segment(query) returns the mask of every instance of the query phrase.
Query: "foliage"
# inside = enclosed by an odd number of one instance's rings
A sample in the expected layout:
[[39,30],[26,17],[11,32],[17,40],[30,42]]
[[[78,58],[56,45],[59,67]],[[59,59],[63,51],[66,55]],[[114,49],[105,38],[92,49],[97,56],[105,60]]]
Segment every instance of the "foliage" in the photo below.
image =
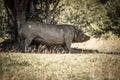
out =
[[1,3],[0,8],[0,37],[4,37],[2,36],[5,35],[6,30],[5,29],[7,26],[6,21],[7,23],[7,16],[6,18],[7,15],[4,7],[3,0],[0,0],[0,5]]
[[[49,0],[49,5],[48,7],[45,0],[30,0],[25,10],[25,16],[26,20],[32,20],[39,21],[43,23],[46,23],[47,19],[49,19],[51,24],[72,24],[83,28],[89,35],[97,37],[100,37],[105,34],[105,35],[110,33],[119,37],[120,35],[120,0],[112,1],[114,0]],[[11,38],[15,38],[16,30],[15,32],[17,25],[16,26],[16,21],[17,20],[13,19],[15,13],[14,14],[12,13],[16,11],[11,11],[17,8],[12,6],[13,9],[11,10],[7,10],[3,2],[7,0],[0,0],[1,5],[0,6],[0,19],[1,17],[0,24],[0,35],[4,35],[5,36],[9,34]],[[11,1],[9,0],[7,1],[9,2]],[[11,0],[13,1],[15,0]],[[47,10],[47,6],[48,8]]]
[[58,5],[60,1],[61,0],[48,0],[49,2],[48,4],[47,2],[43,0],[44,1],[40,0],[42,1],[37,0],[33,0],[33,6],[31,10],[31,13],[28,13],[26,14],[28,18],[28,20],[32,20],[39,21],[43,23],[48,23],[46,22],[47,20],[48,15],[49,16],[51,20],[50,23],[51,24],[55,24],[56,23],[55,20],[54,20],[57,15],[59,15],[59,14],[62,9],[61,10],[62,5],[59,5],[58,7]]
[[120,36],[120,32],[119,34],[120,28],[120,14],[119,10],[120,8],[119,6],[120,2],[119,0],[115,1],[110,0],[105,3],[106,4],[102,4],[98,2],[96,1],[98,0],[74,0],[76,1],[70,0],[64,0],[65,4],[66,4],[65,7],[65,11],[61,13],[60,18],[59,16],[59,21],[57,22],[61,23],[65,23],[77,25],[82,27],[86,29],[86,31],[91,35],[95,35],[93,36],[100,37],[102,35],[107,33],[108,35],[111,31],[113,35],[114,34],[118,36]]
[[1,0],[0,3],[1,4],[0,7],[0,19],[1,17],[0,22],[0,26],[1,24],[0,29],[0,36],[4,39],[12,39],[10,38],[14,39],[15,37],[16,32],[15,31],[16,27],[15,29],[16,25],[16,24],[12,17],[11,13],[10,15],[11,11],[9,14],[8,9],[7,11],[5,6],[4,2],[5,4],[4,0]]

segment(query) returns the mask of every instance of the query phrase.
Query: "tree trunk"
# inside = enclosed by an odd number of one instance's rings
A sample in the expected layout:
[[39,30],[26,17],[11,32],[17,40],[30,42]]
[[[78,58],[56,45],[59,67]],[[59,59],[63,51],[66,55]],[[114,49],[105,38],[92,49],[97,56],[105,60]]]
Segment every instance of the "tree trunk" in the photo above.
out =
[[47,24],[51,24],[52,23],[51,14],[53,14],[53,13],[58,5],[60,1],[61,0],[57,0],[55,5],[54,5],[53,9],[50,10],[50,0],[46,0],[46,22]]
[[25,14],[28,2],[28,1],[32,1],[30,0],[4,0],[4,4],[7,11],[8,16],[9,15],[12,15],[13,20],[12,18],[14,25],[14,30],[15,40],[17,40],[18,36],[18,29],[20,28],[20,24],[25,22],[26,18]]
[[26,18],[25,14],[28,2],[28,0],[15,0],[15,4],[16,12],[16,20],[21,22],[21,23],[25,22]]
[[50,6],[50,1],[48,0],[46,0],[46,23],[49,24],[51,23],[51,19]]

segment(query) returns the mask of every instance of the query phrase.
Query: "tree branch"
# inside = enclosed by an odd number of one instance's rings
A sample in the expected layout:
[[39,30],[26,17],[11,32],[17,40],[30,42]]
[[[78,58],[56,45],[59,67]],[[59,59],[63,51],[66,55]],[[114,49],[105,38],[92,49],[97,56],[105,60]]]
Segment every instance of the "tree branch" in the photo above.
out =
[[50,12],[52,14],[54,12],[60,1],[61,0],[58,0],[54,7],[53,8]]

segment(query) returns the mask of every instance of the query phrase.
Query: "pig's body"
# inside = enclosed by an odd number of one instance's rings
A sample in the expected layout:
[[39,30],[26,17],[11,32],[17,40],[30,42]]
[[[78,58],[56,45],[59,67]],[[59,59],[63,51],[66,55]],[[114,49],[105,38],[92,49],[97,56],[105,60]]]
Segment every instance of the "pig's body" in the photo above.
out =
[[[26,51],[28,46],[31,42],[33,39],[37,39],[44,42],[51,44],[57,44],[66,45],[66,46],[70,53],[71,51],[71,43],[74,42],[81,42],[89,40],[89,37],[84,34],[83,34],[82,30],[77,30],[74,26],[70,25],[52,25],[44,24],[37,22],[29,21],[23,24],[22,25],[22,26],[19,31],[19,35],[23,41],[24,38],[25,42],[25,51]],[[81,36],[78,35],[80,34]],[[82,38],[83,37],[85,38]]]

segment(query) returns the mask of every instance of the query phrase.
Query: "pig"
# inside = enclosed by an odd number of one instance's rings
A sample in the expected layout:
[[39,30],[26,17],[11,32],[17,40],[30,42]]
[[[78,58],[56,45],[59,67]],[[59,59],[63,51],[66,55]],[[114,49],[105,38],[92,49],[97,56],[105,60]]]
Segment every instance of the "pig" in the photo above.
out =
[[91,38],[83,33],[82,29],[77,29],[77,27],[72,25],[62,24],[63,25],[58,25],[46,24],[38,22],[32,21],[26,21],[28,22],[23,23],[20,28],[18,32],[19,34],[20,39],[23,41],[24,41],[24,50],[26,53],[28,49],[27,49],[31,42],[36,39],[42,42],[50,44],[58,44],[66,46],[67,49],[70,54],[71,52],[71,43],[80,42],[84,42],[90,39]]

